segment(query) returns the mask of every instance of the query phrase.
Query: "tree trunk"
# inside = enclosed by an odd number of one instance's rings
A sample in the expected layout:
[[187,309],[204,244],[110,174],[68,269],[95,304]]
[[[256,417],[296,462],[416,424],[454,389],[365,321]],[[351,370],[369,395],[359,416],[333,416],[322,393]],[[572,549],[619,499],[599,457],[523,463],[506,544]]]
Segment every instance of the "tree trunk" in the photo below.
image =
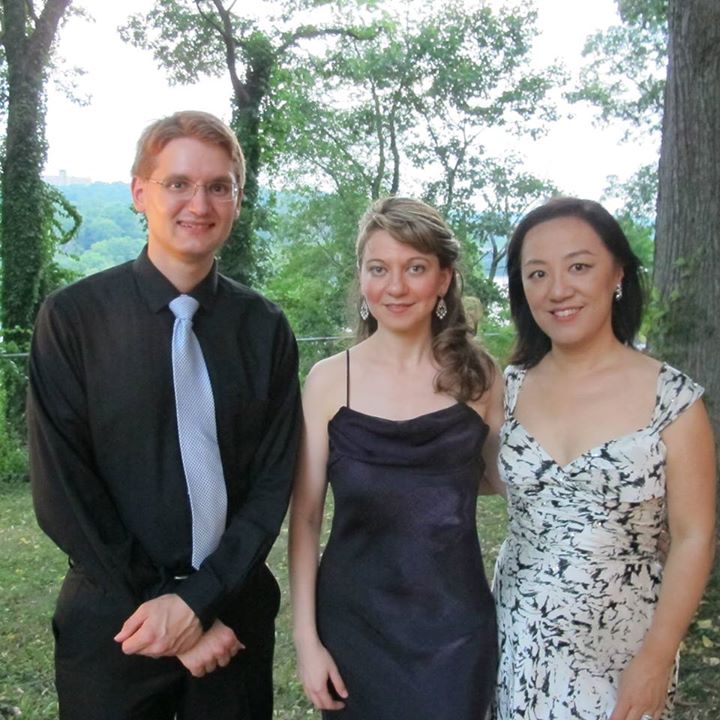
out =
[[29,20],[27,16],[28,4],[25,0],[3,0],[3,36],[8,74],[8,106],[5,151],[2,163],[2,319],[5,340],[21,341],[26,338],[34,319],[43,272],[51,258],[44,242],[43,221],[44,194],[41,174],[46,156],[44,112],[44,86],[48,59],[60,20],[72,0],[47,0],[32,31],[28,33]]
[[223,272],[246,285],[252,285],[257,281],[260,270],[257,254],[255,231],[259,186],[258,179],[262,162],[260,133],[261,105],[269,90],[270,78],[275,60],[269,42],[259,43],[256,38],[255,44],[246,50],[247,56],[246,82],[242,85],[242,93],[235,89],[233,114],[231,125],[243,150],[246,168],[246,178],[241,213],[226,244],[222,249],[220,266]]
[[720,440],[720,273],[718,269],[720,249],[720,2],[716,0],[669,0],[669,57],[659,174],[659,187],[654,269],[654,284],[659,293],[661,316],[651,335],[651,344],[658,356],[685,371],[706,388],[706,399],[716,436]]
[[[1,312],[2,338],[8,348],[23,350],[27,348],[46,273],[51,262],[54,248],[46,227],[47,201],[41,174],[46,156],[44,105],[44,88],[49,57],[59,23],[71,0],[46,0],[39,16],[27,17],[33,6],[25,0],[3,0],[3,29],[2,38],[7,66],[8,101],[5,146],[2,161],[2,205],[0,221],[2,270]],[[2,369],[2,383],[5,394],[4,419],[19,435],[23,434],[23,414],[25,393],[24,368],[5,364]]]
[[256,33],[249,39],[243,39],[242,44],[245,56],[246,72],[245,82],[238,76],[237,59],[238,42],[234,36],[231,12],[222,0],[212,0],[221,23],[216,28],[225,47],[227,67],[233,90],[233,114],[231,125],[243,150],[246,175],[241,212],[220,254],[220,268],[225,274],[249,286],[258,279],[259,269],[254,250],[256,209],[259,189],[258,180],[261,165],[260,132],[261,104],[269,91],[270,78],[276,59],[269,39],[261,33]]

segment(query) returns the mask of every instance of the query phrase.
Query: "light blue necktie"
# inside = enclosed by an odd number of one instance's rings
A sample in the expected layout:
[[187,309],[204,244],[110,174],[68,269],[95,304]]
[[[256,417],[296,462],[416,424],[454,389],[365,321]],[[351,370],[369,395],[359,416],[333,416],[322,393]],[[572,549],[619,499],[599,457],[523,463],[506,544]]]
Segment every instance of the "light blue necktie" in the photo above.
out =
[[205,558],[215,550],[224,531],[227,511],[227,495],[217,437],[214,400],[207,368],[200,345],[192,328],[192,319],[199,306],[198,301],[187,295],[181,295],[168,304],[175,317],[172,340],[172,361],[179,441],[192,515],[192,566],[197,569]]

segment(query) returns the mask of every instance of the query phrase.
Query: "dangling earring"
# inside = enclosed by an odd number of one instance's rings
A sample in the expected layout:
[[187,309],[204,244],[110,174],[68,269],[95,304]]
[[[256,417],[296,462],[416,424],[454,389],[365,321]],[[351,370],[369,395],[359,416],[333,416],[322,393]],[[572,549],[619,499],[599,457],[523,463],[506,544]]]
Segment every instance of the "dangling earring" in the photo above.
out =
[[439,320],[443,320],[446,316],[448,311],[446,302],[443,297],[440,297],[436,305],[435,309],[435,313]]
[[363,321],[367,321],[370,313],[368,305],[365,297],[363,297],[359,309],[359,315]]
[[617,284],[617,285],[614,292],[614,299],[615,301],[619,301],[621,300],[623,296],[622,284],[621,282]]

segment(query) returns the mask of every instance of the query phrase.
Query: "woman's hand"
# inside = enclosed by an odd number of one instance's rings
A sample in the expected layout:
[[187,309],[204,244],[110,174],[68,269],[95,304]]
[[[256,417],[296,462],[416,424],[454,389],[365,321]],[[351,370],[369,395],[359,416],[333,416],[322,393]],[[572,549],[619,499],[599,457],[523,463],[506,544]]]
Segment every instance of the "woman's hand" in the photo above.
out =
[[245,647],[237,638],[233,630],[217,619],[209,630],[205,632],[193,648],[177,656],[180,661],[194,677],[201,677],[221,667],[227,666],[235,655]]
[[674,661],[667,662],[659,660],[647,651],[640,650],[630,663],[620,675],[618,697],[616,705],[609,720],[639,720],[645,715],[650,716],[654,720],[659,720],[666,704],[667,692]]
[[334,660],[320,641],[306,643],[304,647],[298,646],[298,672],[307,697],[317,710],[339,710],[345,707],[343,701],[335,699],[331,691],[331,686],[336,695],[343,699],[348,698],[348,693]]

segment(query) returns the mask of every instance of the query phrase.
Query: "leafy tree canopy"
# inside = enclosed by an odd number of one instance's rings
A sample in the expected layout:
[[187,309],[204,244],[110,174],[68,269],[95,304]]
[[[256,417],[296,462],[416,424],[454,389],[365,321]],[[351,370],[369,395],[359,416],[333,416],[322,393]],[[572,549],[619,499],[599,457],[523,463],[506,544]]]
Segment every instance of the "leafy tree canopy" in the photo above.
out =
[[588,59],[581,73],[579,88],[568,95],[572,101],[586,100],[597,107],[602,121],[620,120],[628,123],[628,138],[635,132],[653,132],[659,134],[662,115],[668,44],[667,0],[616,0],[622,24],[601,31],[588,38],[583,53]]

